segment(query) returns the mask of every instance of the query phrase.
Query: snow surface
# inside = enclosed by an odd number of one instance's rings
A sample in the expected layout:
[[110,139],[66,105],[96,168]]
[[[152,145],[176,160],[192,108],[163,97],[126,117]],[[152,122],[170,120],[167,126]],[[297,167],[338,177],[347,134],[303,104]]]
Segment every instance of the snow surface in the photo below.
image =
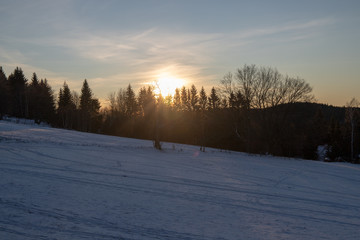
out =
[[0,239],[189,239],[360,239],[360,166],[343,163],[329,163],[255,155],[209,149],[204,153],[198,151],[199,147],[168,143],[163,144],[164,152],[155,150],[150,141],[114,137],[0,121]]

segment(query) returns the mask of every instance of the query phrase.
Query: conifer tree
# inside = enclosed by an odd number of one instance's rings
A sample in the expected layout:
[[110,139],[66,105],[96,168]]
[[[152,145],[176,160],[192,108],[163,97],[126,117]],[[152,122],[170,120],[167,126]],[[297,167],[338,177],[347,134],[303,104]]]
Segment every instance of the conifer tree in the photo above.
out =
[[191,109],[192,111],[196,111],[198,109],[199,99],[197,92],[197,90],[194,84],[191,86],[190,95],[190,101]]
[[190,89],[187,89],[187,106],[186,106],[188,111],[192,110],[191,109],[191,96]]
[[220,99],[217,94],[216,90],[214,87],[211,89],[211,93],[208,100],[209,102],[209,107],[214,110],[214,109],[218,109],[220,105]]
[[39,83],[38,78],[35,72],[34,72],[32,77],[31,82],[28,88],[28,92],[29,112],[29,116],[31,119],[35,119],[36,122],[39,121],[39,115],[38,117],[39,112],[39,108],[41,103],[40,100],[40,94]]
[[188,92],[185,86],[183,86],[181,90],[181,107],[183,111],[186,110],[190,109],[189,108],[188,93]]
[[21,68],[17,67],[11,75],[10,75],[8,79],[10,94],[10,100],[11,112],[13,116],[18,117],[27,117],[28,113],[28,103],[26,93],[27,81]]
[[63,87],[64,88],[60,89],[59,96],[58,107],[59,109],[63,109],[69,107],[74,108],[74,105],[72,101],[71,93],[70,89],[67,84],[68,83],[64,82]]
[[206,138],[205,134],[206,124],[206,114],[205,112],[207,108],[207,104],[208,100],[204,87],[202,87],[200,93],[199,103],[200,111],[200,135],[200,151],[205,152]]
[[38,115],[40,121],[44,121],[49,123],[53,122],[55,114],[55,102],[52,88],[51,87],[48,83],[47,79],[45,79],[40,81],[39,88],[39,100]]
[[200,108],[202,111],[206,110],[207,102],[208,99],[206,93],[204,89],[204,87],[202,87],[200,92],[200,96],[199,101]]
[[7,112],[8,114],[9,95],[8,82],[5,74],[1,66],[0,67],[0,121]]
[[91,90],[86,79],[85,79],[81,90],[80,103],[80,108],[82,123],[81,129],[84,131],[92,131],[96,130],[92,127],[96,125],[97,125],[99,119],[98,118],[100,108],[100,104],[98,100],[98,99],[93,98],[93,95]]
[[37,76],[35,72],[33,73],[33,77],[32,77],[30,85],[36,87],[39,85],[39,81]]
[[148,121],[152,114],[154,114],[156,102],[155,101],[155,97],[153,92],[153,88],[149,86],[147,89],[145,87],[141,88],[139,93],[138,100],[140,108],[141,108],[142,114],[145,117]]
[[82,90],[81,88],[80,105],[80,110],[86,113],[90,112],[91,106],[92,92],[90,88],[86,79],[85,79],[83,83]]
[[134,115],[136,113],[137,109],[137,104],[135,94],[130,84],[129,84],[126,90],[126,95],[125,99],[126,105],[126,113],[128,117],[130,117]]
[[0,82],[6,82],[7,80],[6,76],[3,70],[2,66],[0,66]]
[[181,97],[179,88],[177,88],[176,87],[175,92],[173,99],[173,103],[175,110],[180,110],[181,106]]
[[59,116],[61,120],[61,126],[65,128],[72,128],[73,124],[73,118],[75,107],[75,105],[72,100],[71,92],[66,82],[64,82],[63,87],[59,91],[58,103],[58,107],[57,111]]
[[165,97],[164,101],[164,105],[165,103],[166,107],[169,107],[167,108],[171,107],[173,100],[173,98],[171,94],[169,94]]

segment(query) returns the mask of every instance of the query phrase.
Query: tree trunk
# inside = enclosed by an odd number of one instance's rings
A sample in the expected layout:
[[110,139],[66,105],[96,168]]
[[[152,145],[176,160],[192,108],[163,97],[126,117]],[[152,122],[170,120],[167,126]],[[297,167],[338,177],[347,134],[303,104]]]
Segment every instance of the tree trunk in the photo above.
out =
[[351,162],[353,162],[354,152],[354,121],[352,118],[351,125]]

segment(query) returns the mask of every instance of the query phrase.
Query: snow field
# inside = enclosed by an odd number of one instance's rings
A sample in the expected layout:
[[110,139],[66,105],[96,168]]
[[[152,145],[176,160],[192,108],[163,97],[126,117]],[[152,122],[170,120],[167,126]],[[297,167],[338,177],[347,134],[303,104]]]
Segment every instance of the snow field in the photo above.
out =
[[360,239],[360,166],[346,163],[329,163],[253,155],[209,149],[204,153],[198,151],[200,147],[168,143],[163,143],[164,152],[153,149],[151,141],[122,138],[0,121],[0,239],[275,239]]

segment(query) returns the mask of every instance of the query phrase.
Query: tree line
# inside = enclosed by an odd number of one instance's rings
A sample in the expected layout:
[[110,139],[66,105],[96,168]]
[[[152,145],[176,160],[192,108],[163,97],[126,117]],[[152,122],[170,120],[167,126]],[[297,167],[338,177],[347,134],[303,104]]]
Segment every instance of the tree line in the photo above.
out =
[[165,141],[198,145],[203,152],[206,147],[211,147],[255,153],[312,159],[318,159],[318,146],[325,146],[328,160],[345,160],[355,162],[359,151],[359,132],[358,103],[355,99],[345,108],[339,108],[313,103],[314,99],[311,86],[304,80],[283,75],[273,68],[245,65],[232,73],[225,74],[218,87],[212,87],[208,94],[203,87],[199,88],[195,86],[176,88],[174,95],[164,96],[155,93],[156,86],[143,86],[136,93],[130,84],[108,95],[109,106],[101,109],[99,101],[93,94],[85,78],[80,94],[70,89],[65,81],[55,100],[54,93],[46,79],[38,79],[35,72],[29,83],[20,67],[7,77],[0,66],[0,119],[5,115],[33,119],[37,122],[46,122],[56,127],[120,136],[153,140],[156,148],[161,149],[161,141]]
[[5,115],[21,118],[34,119],[36,123],[45,122],[57,127],[87,131],[97,131],[101,123],[101,118],[99,114],[100,106],[99,100],[94,97],[86,79],[84,80],[80,97],[74,90],[71,94],[69,86],[65,82],[58,95],[58,100],[55,99],[53,91],[46,78],[40,80],[34,72],[30,81],[26,78],[21,68],[17,67],[7,78],[1,66],[0,69],[0,120]]

